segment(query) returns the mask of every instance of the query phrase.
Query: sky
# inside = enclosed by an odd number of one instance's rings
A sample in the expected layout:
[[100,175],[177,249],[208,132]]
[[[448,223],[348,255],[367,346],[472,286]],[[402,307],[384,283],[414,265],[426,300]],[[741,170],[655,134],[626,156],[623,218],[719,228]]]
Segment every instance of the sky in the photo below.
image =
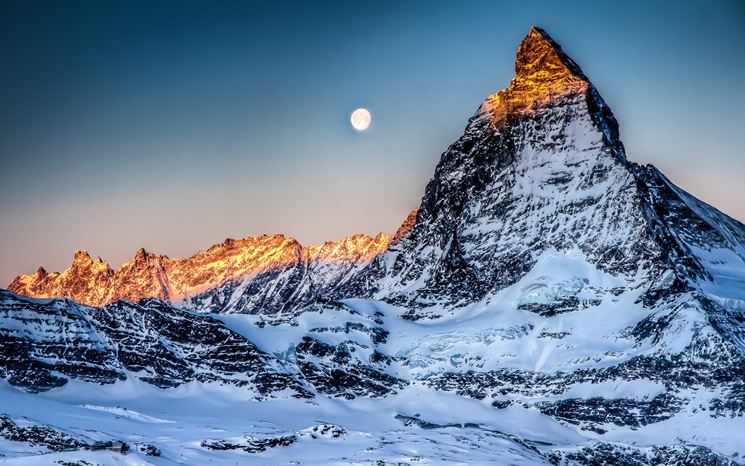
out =
[[[68,268],[75,249],[85,249],[117,266],[133,257],[139,247],[172,257],[185,257],[227,238],[281,232],[309,245],[358,233],[393,232],[419,201],[443,150],[458,137],[483,98],[509,85],[517,46],[533,24],[544,28],[580,65],[616,114],[630,161],[653,164],[684,189],[742,222],[745,218],[745,1],[709,1],[677,2],[440,1],[342,2],[237,1],[205,2],[1,0],[0,13],[0,287],[43,264],[49,271]],[[362,133],[352,130],[348,115],[360,106],[372,113],[371,129]]]

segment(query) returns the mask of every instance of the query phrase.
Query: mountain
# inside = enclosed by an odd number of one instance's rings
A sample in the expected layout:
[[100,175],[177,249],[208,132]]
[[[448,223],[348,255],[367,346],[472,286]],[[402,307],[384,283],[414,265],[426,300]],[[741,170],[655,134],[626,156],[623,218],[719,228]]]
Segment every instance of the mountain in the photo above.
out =
[[[319,246],[302,247],[296,240],[280,235],[266,235],[235,240],[228,239],[186,259],[173,259],[140,249],[133,259],[115,270],[99,258],[94,261],[85,250],[75,252],[72,265],[62,273],[55,272],[49,273],[41,266],[34,274],[17,276],[8,286],[8,290],[26,296],[39,298],[66,297],[90,306],[101,306],[123,299],[135,302],[144,298],[155,298],[195,309],[219,312],[273,313],[310,303],[320,294],[337,287],[384,250],[396,238],[381,233],[376,236],[354,235],[335,242],[327,242]],[[396,234],[402,235],[405,227]]]
[[[546,254],[577,252],[597,268],[627,282],[625,286],[644,289],[644,298],[651,303],[694,282],[710,285],[734,286],[740,297],[745,289],[745,232],[741,224],[681,191],[651,166],[642,167],[627,161],[614,115],[581,70],[544,31],[533,29],[519,47],[515,68],[516,76],[508,88],[488,97],[468,123],[464,135],[444,153],[426,190],[412,232],[375,260],[364,281],[375,284],[371,290],[377,299],[392,299],[416,306],[465,304],[489,297],[522,279]],[[717,260],[725,258],[729,276],[726,283],[712,275]],[[612,289],[596,289],[594,300],[611,293]]]
[[1,389],[0,435],[15,447],[0,446],[0,451],[24,459],[42,452],[47,460],[119,463],[120,453],[96,449],[100,442],[123,442],[137,447],[128,457],[146,464],[194,463],[425,464],[742,465],[745,424],[745,226],[681,190],[654,168],[628,161],[613,114],[582,70],[545,31],[534,27],[519,45],[511,86],[487,98],[468,122],[463,135],[444,152],[420,204],[393,237],[358,237],[307,249],[282,236],[230,240],[185,260],[141,254],[116,271],[82,253],[69,270],[46,281],[46,271],[16,279],[11,291],[48,298],[50,294],[99,300],[93,308],[68,299],[35,299],[8,292],[0,293]]

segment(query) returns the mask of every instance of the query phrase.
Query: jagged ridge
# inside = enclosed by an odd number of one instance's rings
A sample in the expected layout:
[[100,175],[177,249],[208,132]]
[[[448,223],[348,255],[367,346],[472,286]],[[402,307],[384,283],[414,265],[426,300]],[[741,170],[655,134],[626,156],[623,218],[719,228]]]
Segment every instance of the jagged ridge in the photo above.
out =
[[[294,239],[279,235],[267,235],[237,239],[228,239],[188,258],[174,259],[140,249],[133,259],[114,270],[100,258],[93,260],[87,251],[82,250],[75,253],[71,267],[61,273],[47,271],[41,266],[34,274],[17,276],[8,286],[9,290],[26,296],[40,298],[66,297],[87,305],[102,306],[120,299],[136,302],[144,298],[155,298],[171,302],[188,302],[191,307],[214,306],[213,299],[203,305],[210,290],[220,287],[234,288],[251,286],[251,282],[265,283],[280,277],[291,277],[281,297],[263,296],[259,298],[253,296],[257,311],[269,313],[282,309],[280,302],[291,296],[297,301],[307,303],[324,288],[338,285],[400,238],[406,231],[407,223],[392,237],[381,233],[374,237],[360,234],[314,246],[304,247]],[[243,301],[243,312],[255,311],[246,308],[250,303]]]

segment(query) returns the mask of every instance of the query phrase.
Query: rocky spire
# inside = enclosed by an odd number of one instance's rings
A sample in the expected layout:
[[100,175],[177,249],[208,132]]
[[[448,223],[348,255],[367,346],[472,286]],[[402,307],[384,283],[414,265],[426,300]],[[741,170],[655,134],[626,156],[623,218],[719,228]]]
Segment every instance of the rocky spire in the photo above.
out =
[[569,97],[583,96],[591,85],[576,63],[563,52],[560,46],[541,29],[533,27],[528,34],[519,45],[515,63],[515,76],[512,80],[509,87],[489,97],[484,104],[485,108],[491,115],[495,127],[500,127],[509,116],[519,116],[560,103]]
[[416,223],[418,209],[412,210],[407,217],[392,237],[391,242],[393,245],[399,241],[409,233]]
[[533,27],[519,45],[515,65],[516,79],[526,80],[538,84],[553,84],[558,82],[579,80],[587,82],[587,78],[578,66],[546,32],[539,28]]
[[87,250],[78,250],[74,252],[73,265],[79,264],[84,265],[92,264],[93,262]]
[[147,258],[148,254],[144,247],[140,247],[142,248],[139,248],[135,255],[135,261],[137,261],[144,262]]
[[509,87],[489,96],[483,104],[481,111],[491,117],[492,124],[495,129],[500,129],[508,118],[525,116],[546,108],[566,105],[584,101],[594,124],[602,132],[606,143],[617,158],[622,161],[626,161],[624,149],[619,137],[617,120],[594,86],[580,68],[544,30],[533,26],[519,45],[515,63],[515,76],[511,81]]

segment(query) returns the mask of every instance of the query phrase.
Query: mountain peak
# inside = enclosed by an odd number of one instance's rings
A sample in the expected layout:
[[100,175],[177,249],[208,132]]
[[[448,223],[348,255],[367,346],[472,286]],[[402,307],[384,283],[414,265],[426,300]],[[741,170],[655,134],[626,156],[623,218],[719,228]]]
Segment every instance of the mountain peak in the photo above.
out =
[[93,262],[91,257],[87,250],[76,250],[74,254],[73,264],[88,264]]
[[395,233],[391,239],[391,244],[397,243],[411,231],[416,223],[417,214],[419,209],[415,209],[411,211],[399,228]]
[[519,45],[515,63],[516,76],[535,83],[555,81],[563,81],[570,77],[586,81],[586,77],[579,67],[545,31],[537,27],[533,27]]
[[532,27],[518,47],[515,63],[515,76],[512,80],[509,87],[487,98],[484,107],[491,114],[494,125],[498,126],[509,116],[518,116],[559,103],[566,98],[585,95],[591,85],[579,67],[546,32],[537,27]]

